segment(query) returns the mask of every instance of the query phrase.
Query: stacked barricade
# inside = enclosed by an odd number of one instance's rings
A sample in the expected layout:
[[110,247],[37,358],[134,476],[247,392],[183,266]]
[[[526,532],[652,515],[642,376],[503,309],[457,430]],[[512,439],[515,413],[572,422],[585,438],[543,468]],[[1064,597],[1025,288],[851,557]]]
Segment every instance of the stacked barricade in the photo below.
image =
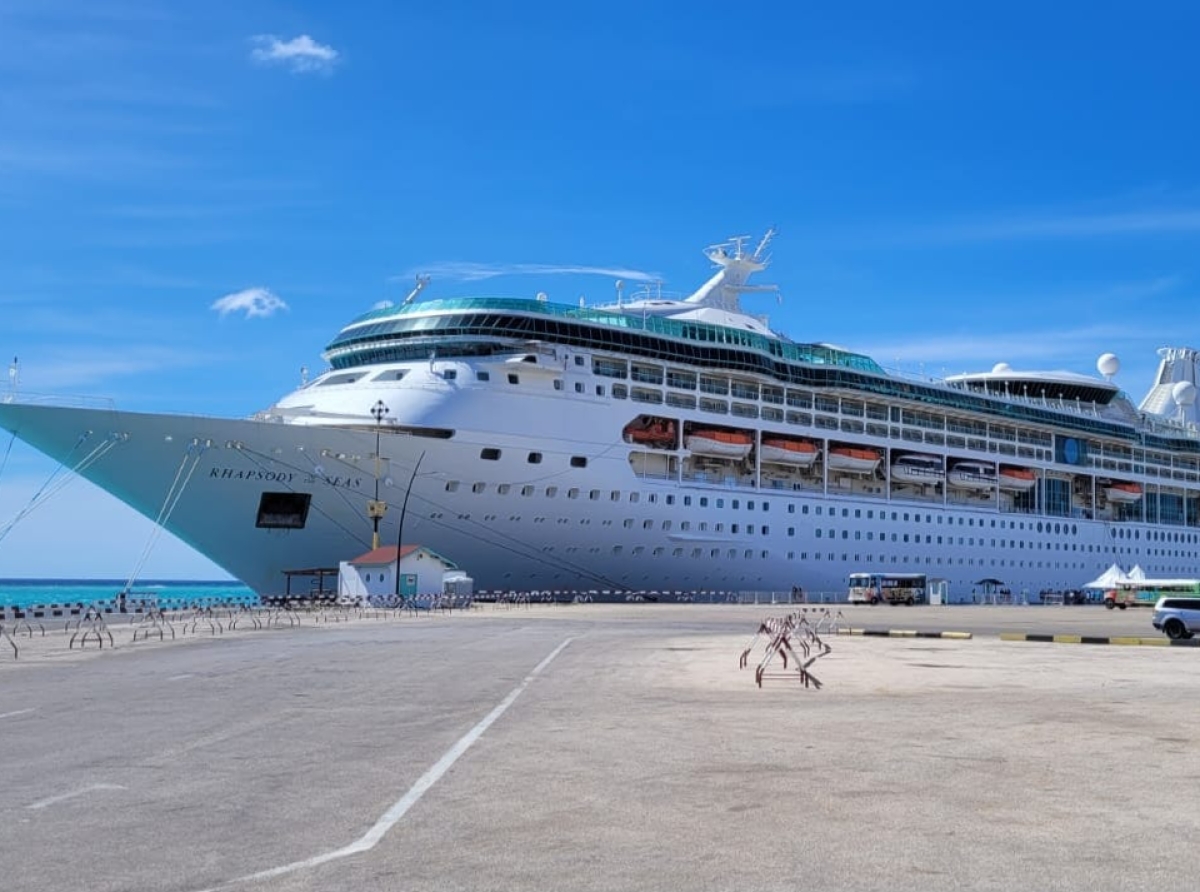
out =
[[[761,622],[754,636],[740,654],[739,668],[747,668],[755,650],[761,648],[761,654],[755,666],[755,680],[760,689],[766,679],[799,680],[805,688],[821,689],[822,684],[809,668],[819,659],[831,653],[832,649],[821,637],[817,626],[828,619],[829,627],[837,623],[834,617],[822,617],[816,626],[812,624],[804,611],[798,611],[786,616],[769,618]],[[781,671],[771,671],[778,662]]]

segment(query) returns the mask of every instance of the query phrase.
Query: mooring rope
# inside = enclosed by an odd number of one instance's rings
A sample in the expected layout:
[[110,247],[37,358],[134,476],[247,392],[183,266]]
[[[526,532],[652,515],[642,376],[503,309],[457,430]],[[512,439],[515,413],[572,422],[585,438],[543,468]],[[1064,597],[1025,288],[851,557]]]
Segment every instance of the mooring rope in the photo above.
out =
[[[158,514],[154,520],[154,524],[146,543],[133,570],[123,588],[124,593],[130,592],[134,582],[141,572],[159,538],[199,464],[207,446],[194,441],[188,447],[186,451]],[[190,468],[186,466],[191,459]]]
[[[4,539],[19,522],[47,501],[53,497],[86,469],[95,463],[115,445],[125,439],[124,435],[110,434],[68,470],[65,476],[59,476],[66,466],[64,461],[60,462],[17,515],[0,529],[0,542]],[[89,430],[83,433],[69,452],[68,457],[93,433]]]

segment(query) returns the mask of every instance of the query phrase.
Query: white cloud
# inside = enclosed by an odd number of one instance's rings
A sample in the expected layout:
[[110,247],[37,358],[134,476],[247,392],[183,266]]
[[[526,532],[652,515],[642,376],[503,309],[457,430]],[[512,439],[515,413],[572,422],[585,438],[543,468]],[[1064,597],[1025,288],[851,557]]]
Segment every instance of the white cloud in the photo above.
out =
[[284,65],[295,73],[307,73],[311,72],[326,73],[330,72],[339,59],[339,52],[330,46],[318,43],[307,35],[301,35],[290,40],[283,40],[273,35],[258,35],[252,39],[255,44],[250,57],[259,63]]
[[426,274],[433,277],[459,281],[480,281],[501,276],[516,275],[598,275],[644,282],[658,281],[659,275],[634,269],[571,265],[536,264],[526,263],[491,264],[466,261],[438,261],[393,277],[392,281],[411,279],[416,274]]
[[216,310],[222,317],[235,312],[244,312],[247,318],[259,317],[264,318],[270,317],[280,310],[288,310],[287,304],[267,288],[255,287],[226,295],[218,299],[211,305],[211,309]]

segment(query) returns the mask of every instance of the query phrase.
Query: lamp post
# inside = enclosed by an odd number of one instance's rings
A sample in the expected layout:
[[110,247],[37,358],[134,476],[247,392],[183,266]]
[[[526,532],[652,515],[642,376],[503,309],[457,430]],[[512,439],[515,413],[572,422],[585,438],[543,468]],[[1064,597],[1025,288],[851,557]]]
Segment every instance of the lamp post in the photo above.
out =
[[423,450],[414,467],[402,501],[398,523],[395,583],[395,598],[400,599],[400,561],[403,542],[403,532],[407,503],[420,466],[426,454]]
[[370,410],[376,422],[374,466],[374,498],[368,502],[367,513],[373,524],[373,531],[372,550],[379,549],[379,524],[387,509],[387,504],[379,499],[380,469],[380,425],[389,412],[388,407],[379,399]]

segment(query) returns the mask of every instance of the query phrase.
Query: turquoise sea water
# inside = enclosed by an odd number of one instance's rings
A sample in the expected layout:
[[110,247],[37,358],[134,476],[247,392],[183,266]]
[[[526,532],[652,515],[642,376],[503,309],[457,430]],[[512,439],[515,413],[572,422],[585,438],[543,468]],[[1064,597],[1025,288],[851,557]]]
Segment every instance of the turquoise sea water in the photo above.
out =
[[[125,580],[19,579],[0,580],[0,606],[27,607],[42,604],[67,604],[72,605],[114,602],[125,584]],[[127,597],[129,601],[140,599],[156,602],[162,608],[174,608],[192,605],[235,604],[258,604],[260,599],[253,591],[240,583],[226,580],[220,581],[145,580],[136,582]]]

